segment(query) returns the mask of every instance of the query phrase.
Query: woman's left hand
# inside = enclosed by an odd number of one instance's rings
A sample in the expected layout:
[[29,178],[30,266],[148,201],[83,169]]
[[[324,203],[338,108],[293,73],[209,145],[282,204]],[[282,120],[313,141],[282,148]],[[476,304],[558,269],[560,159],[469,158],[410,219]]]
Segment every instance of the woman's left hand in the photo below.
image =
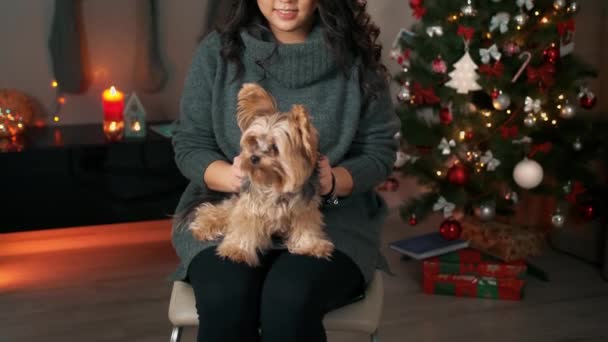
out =
[[320,156],[318,163],[319,165],[320,191],[321,195],[327,195],[331,191],[332,185],[332,169],[328,159],[325,155]]

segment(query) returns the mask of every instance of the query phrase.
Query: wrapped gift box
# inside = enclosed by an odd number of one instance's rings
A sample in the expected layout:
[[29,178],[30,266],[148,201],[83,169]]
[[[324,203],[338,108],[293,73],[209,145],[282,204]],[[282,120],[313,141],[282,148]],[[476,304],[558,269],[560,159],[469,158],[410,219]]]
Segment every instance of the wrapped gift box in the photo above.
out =
[[525,281],[520,279],[506,278],[478,277],[467,275],[437,274],[424,274],[423,279],[423,293],[430,294],[449,295],[463,297],[472,297],[493,299],[514,300],[521,300]]
[[530,228],[493,221],[491,222],[483,222],[469,218],[462,221],[462,226],[463,230],[461,238],[470,241],[470,247],[505,261],[524,260],[532,256],[539,256],[545,244],[545,234],[541,231]]
[[464,275],[470,275],[480,277],[509,278],[517,278],[522,279],[526,276],[527,267],[525,262],[521,260],[517,261],[503,262],[491,256],[484,254],[479,251],[469,248],[449,253],[436,257],[430,258],[423,261],[423,271],[425,275],[445,274]]

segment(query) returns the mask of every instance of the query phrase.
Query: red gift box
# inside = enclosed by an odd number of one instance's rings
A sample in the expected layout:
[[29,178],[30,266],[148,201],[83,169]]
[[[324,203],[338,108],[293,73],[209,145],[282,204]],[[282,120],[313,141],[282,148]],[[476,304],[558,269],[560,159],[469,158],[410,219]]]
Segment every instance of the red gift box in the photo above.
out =
[[449,295],[463,297],[470,297],[511,300],[521,300],[525,283],[524,280],[508,278],[506,279],[487,277],[478,277],[467,275],[435,274],[424,274],[423,279],[423,293],[430,294]]
[[521,279],[525,277],[527,269],[526,263],[521,260],[517,261],[505,262],[476,250],[469,248],[464,249],[424,260],[423,265],[423,271],[425,275],[440,274],[447,274],[470,275],[481,277],[506,278],[517,278]]

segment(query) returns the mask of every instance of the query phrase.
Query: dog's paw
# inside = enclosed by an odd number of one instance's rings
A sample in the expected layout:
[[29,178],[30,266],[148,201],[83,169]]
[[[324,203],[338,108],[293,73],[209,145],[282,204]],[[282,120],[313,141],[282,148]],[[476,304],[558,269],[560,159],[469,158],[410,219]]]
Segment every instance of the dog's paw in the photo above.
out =
[[226,243],[221,243],[217,248],[217,255],[223,258],[226,258],[238,263],[244,263],[252,267],[259,266],[259,260],[255,251],[251,252],[241,248],[237,245]]
[[312,256],[318,258],[322,258],[329,259],[334,251],[334,245],[331,241],[320,239],[310,243],[304,246],[288,247],[288,249],[292,254],[307,255]]

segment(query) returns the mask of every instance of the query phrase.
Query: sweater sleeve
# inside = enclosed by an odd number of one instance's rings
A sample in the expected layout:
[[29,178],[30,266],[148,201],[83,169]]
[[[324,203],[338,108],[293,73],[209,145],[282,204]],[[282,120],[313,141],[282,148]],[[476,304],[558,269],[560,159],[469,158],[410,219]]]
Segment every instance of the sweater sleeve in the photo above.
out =
[[213,82],[218,61],[219,49],[219,37],[216,32],[212,32],[203,40],[197,49],[186,77],[183,93],[181,99],[179,116],[174,125],[172,142],[175,154],[175,161],[178,168],[185,177],[197,184],[204,185],[203,177],[206,169],[211,163],[217,160],[227,160],[226,156],[222,153],[217,144],[212,122],[212,96]]
[[353,180],[352,194],[364,192],[371,190],[377,185],[386,179],[391,174],[395,160],[398,143],[394,137],[400,127],[400,122],[392,102],[388,84],[383,91],[374,99],[368,105],[361,114],[356,134],[346,157],[343,161],[338,164],[350,172]]

